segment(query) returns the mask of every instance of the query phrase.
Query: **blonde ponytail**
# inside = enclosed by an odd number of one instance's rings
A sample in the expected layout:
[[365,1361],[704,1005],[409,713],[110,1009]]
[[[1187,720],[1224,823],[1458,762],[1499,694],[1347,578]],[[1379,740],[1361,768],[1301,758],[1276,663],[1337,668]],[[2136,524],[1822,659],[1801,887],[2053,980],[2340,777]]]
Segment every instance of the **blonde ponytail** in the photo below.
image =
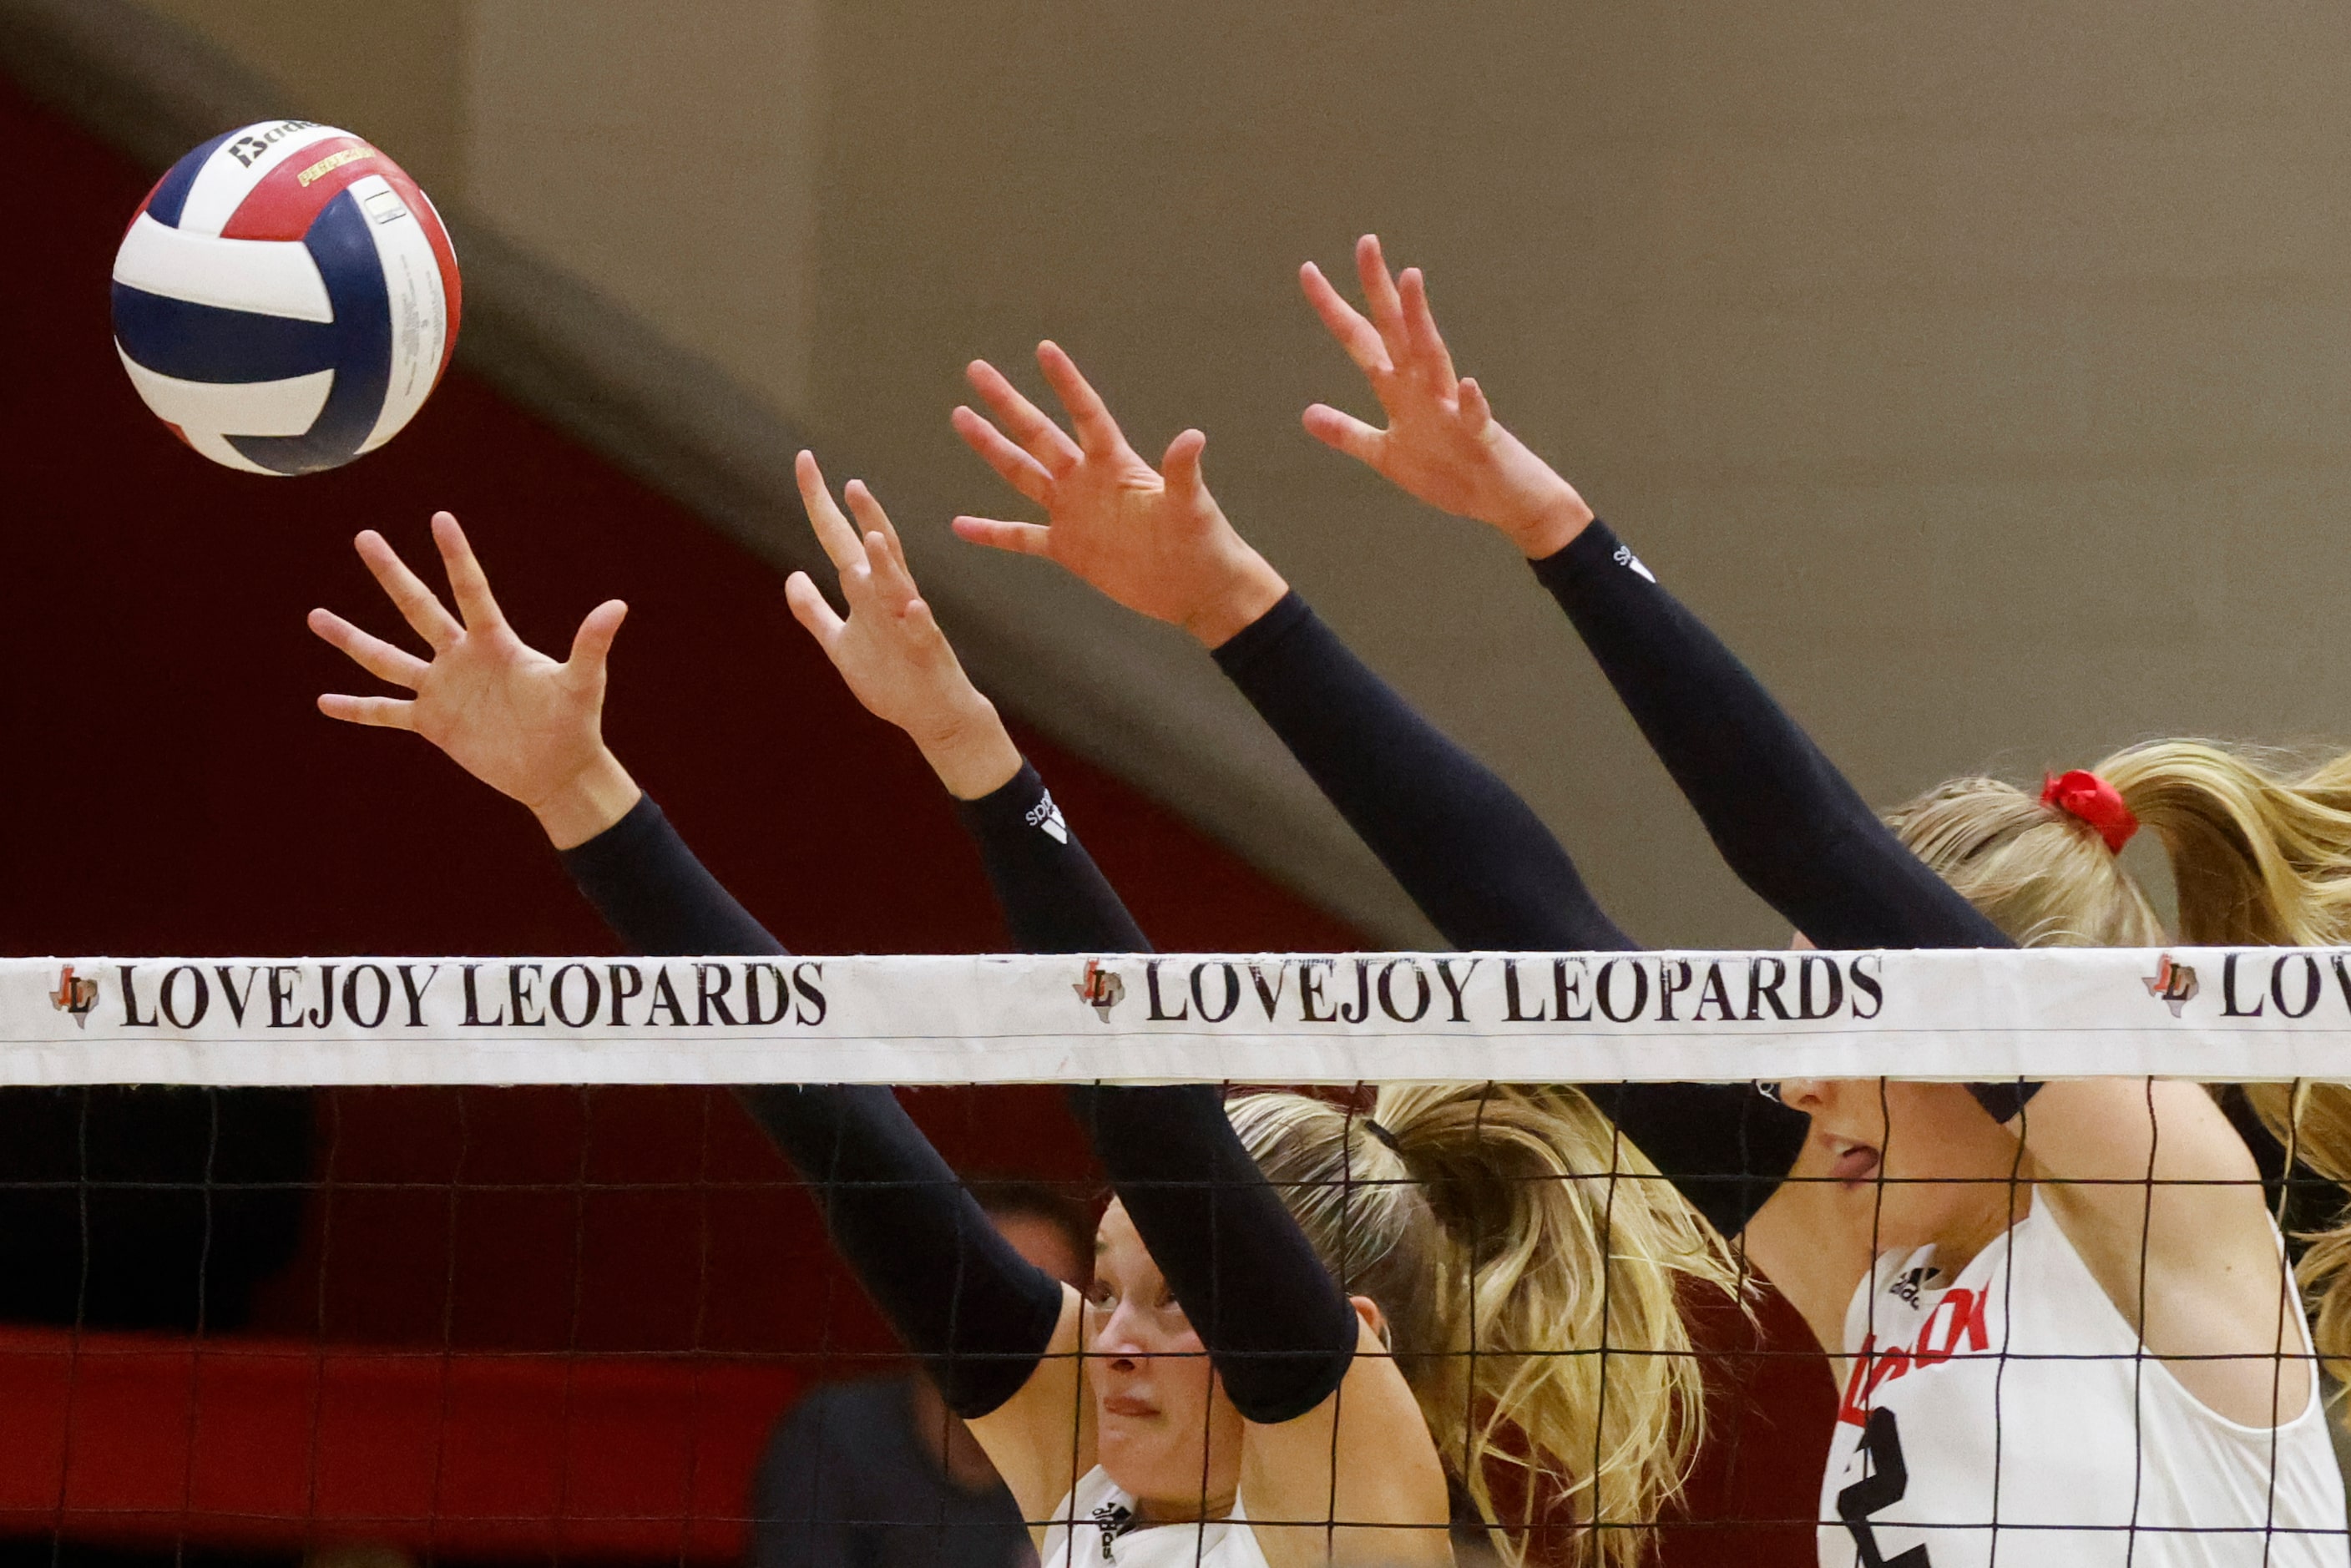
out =
[[2099,766],[2143,823],[2162,837],[2177,891],[2179,940],[2198,946],[2338,946],[2351,931],[2351,757],[2290,772],[2283,758],[2204,741],[2169,740],[2126,748]]
[[[1294,1094],[1253,1094],[1229,1105],[1234,1126],[1345,1290],[1378,1302],[1389,1324],[1392,1347],[1444,1458],[1510,1563],[1523,1563],[1535,1525],[1552,1517],[1620,1527],[1650,1523],[1679,1492],[1704,1427],[1704,1387],[1680,1293],[1693,1285],[1739,1297],[1739,1273],[1722,1241],[1579,1091],[1559,1087],[1383,1086],[1369,1115]],[[1627,1568],[1646,1554],[1651,1536],[1641,1529],[1579,1529],[1572,1562]]]
[[[2163,842],[2174,883],[2179,939],[2189,945],[2323,946],[2351,946],[2351,755],[2304,767],[2279,755],[2203,740],[2170,739],[2125,748],[2091,769],[2113,786],[2132,815]],[[2143,891],[2092,826],[1996,779],[1968,779],[1942,786],[1887,814],[1887,822],[1918,856],[2022,946],[2158,946],[2168,938]],[[2335,1184],[2351,1186],[2351,1085],[2323,1083],[2242,1085],[2245,1095],[2269,1130],[2303,1164]],[[2309,1246],[2296,1271],[2313,1313],[2314,1345],[2338,1380],[2351,1375],[2351,1211],[2331,1227],[2303,1235]]]
[[2161,944],[2164,928],[2144,892],[2092,826],[2001,780],[1976,776],[1949,781],[1885,814],[1886,822],[1915,853],[2022,946],[2143,946]]

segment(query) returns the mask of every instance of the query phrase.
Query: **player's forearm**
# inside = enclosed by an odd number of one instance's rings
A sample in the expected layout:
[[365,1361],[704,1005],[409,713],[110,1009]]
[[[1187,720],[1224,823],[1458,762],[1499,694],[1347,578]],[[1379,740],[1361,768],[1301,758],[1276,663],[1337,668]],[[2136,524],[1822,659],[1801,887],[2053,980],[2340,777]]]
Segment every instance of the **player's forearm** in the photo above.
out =
[[1270,1425],[1303,1416],[1337,1389],[1353,1358],[1358,1334],[1355,1312],[1283,1202],[1256,1165],[1225,1113],[1220,1091],[1206,1084],[1155,1087],[1076,1086],[1068,1096],[1131,1220],[1208,1353],[1235,1406],[1250,1421]]
[[578,887],[631,951],[647,956],[779,955],[788,951],[705,869],[650,797],[641,793],[612,826],[562,853],[563,863]]
[[1468,949],[1626,950],[1636,946],[1602,911],[1559,841],[1507,784],[1431,725],[1352,652],[1301,599],[1291,593],[1214,653],[1217,662],[1330,800],[1450,944]]
[[1536,574],[1562,605],[1643,733],[1702,820],[1729,865],[1754,890],[1816,945],[1826,947],[2007,946],[2011,940],[1907,851],[1745,665],[1696,617],[1656,583],[1652,573],[1596,520],[1562,550],[1533,563]]
[[[1061,1287],[1011,1250],[885,1087],[830,1085],[745,1086],[737,1096],[813,1190],[836,1244],[910,1347],[925,1358],[953,1408],[969,1417],[994,1408],[1019,1390],[1042,1354],[1061,1309]],[[785,950],[705,868],[649,798],[641,798],[619,823],[563,857],[581,890],[633,951],[656,956],[782,954]]]
[[1034,953],[1121,953],[1150,951],[1149,940],[1085,849],[1034,769],[1016,758],[1014,777],[980,798],[958,801],[958,815],[980,851],[984,868],[1017,951]]
[[[1432,727],[1353,653],[1293,595],[1217,653],[1218,662],[1449,943],[1468,949],[1630,950],[1634,944],[1601,910],[1557,841],[1508,786]],[[1726,1235],[1736,1234],[1784,1178],[1802,1144],[1809,1120],[1738,1084],[1593,1085],[1588,1092],[1686,1197]]]
[[[1123,1205],[1218,1367],[1229,1396],[1251,1420],[1281,1421],[1313,1408],[1343,1377],[1354,1348],[1354,1316],[1286,1207],[1264,1179],[1226,1118],[1218,1092],[1206,1087],[1079,1086],[1070,1102]],[[1151,946],[1033,770],[1024,766],[1008,784],[982,800],[963,803],[958,812],[975,839],[1016,946],[1027,952],[1141,953]]]
[[[1735,873],[1816,946],[1834,948],[2008,947],[2014,941],[1903,845],[1810,737],[1717,636],[1662,587],[1633,553],[1595,518],[1565,549],[1532,563],[1536,575],[1554,595]],[[1969,1085],[1989,1115],[2008,1122],[2036,1092],[2030,1082]]]
[[808,1183],[837,1248],[911,1350],[920,1356],[952,1411],[967,1420],[983,1416],[1012,1397],[1028,1380],[1049,1346],[1063,1306],[1062,1286],[1012,1249],[884,1085],[776,1085],[740,1088],[737,1097]]

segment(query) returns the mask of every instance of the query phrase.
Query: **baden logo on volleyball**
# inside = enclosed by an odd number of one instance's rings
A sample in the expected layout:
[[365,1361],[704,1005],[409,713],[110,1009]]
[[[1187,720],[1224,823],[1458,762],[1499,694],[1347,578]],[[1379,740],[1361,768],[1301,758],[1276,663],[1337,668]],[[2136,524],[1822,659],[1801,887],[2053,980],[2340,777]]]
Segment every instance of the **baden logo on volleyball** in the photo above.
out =
[[458,333],[462,288],[450,237],[427,196],[388,156],[347,131],[286,119],[230,131],[188,153],[161,179],[133,216],[116,256],[111,285],[116,347],[133,384],[151,410],[194,450],[225,466],[262,475],[295,475],[336,467],[386,443],[414,417],[445,370]]
[[242,164],[249,166],[258,158],[266,154],[269,147],[289,133],[313,128],[315,122],[289,119],[264,128],[256,127],[236,134],[227,149]]

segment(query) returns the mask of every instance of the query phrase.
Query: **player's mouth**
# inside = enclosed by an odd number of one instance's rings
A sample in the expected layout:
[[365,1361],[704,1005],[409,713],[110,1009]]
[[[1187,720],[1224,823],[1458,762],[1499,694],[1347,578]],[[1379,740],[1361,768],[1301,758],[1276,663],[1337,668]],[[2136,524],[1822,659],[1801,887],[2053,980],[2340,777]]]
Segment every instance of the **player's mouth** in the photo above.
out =
[[1860,1186],[1877,1176],[1880,1166],[1880,1156],[1876,1149],[1865,1144],[1847,1143],[1840,1140],[1832,1142],[1834,1156],[1829,1174],[1834,1179],[1849,1187]]
[[1100,1408],[1103,1415],[1133,1418],[1150,1418],[1159,1413],[1156,1406],[1148,1400],[1131,1395],[1107,1395],[1102,1399]]

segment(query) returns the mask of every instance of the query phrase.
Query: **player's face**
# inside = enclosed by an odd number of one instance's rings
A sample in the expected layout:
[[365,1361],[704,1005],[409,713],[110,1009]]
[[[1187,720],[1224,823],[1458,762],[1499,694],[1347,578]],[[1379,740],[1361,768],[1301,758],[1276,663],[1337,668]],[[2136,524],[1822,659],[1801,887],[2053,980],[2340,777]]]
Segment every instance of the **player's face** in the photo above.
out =
[[1963,1085],[1869,1080],[1784,1080],[1778,1088],[1781,1100],[1812,1115],[1811,1134],[1792,1175],[1834,1185],[1844,1196],[1850,1223],[1868,1228],[1876,1252],[1927,1245],[1980,1247],[2011,1222],[2011,1205],[2015,1184],[2031,1180],[2020,1164],[2018,1141],[1988,1116]]
[[1113,1479],[1138,1499],[1147,1518],[1176,1520],[1223,1516],[1238,1489],[1242,1420],[1223,1392],[1202,1345],[1121,1205],[1113,1202],[1098,1228],[1093,1282],[1085,1314],[1086,1373],[1096,1416],[1099,1460]]

